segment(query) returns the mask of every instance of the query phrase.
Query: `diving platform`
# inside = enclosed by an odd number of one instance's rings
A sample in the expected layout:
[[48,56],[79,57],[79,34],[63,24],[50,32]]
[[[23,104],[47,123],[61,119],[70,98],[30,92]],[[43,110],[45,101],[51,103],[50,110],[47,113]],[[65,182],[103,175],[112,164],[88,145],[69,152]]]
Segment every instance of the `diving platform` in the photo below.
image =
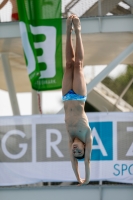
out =
[[0,190],[0,199],[3,200],[15,200],[13,199],[20,200],[30,200],[28,199],[36,200],[40,199],[51,200],[66,200],[71,199],[82,200],[80,199],[87,200],[113,200],[119,200],[117,199],[124,200],[132,200],[133,194],[133,192],[132,185],[90,185],[86,186],[80,186],[82,187],[76,186],[63,186],[65,187],[57,186],[52,186],[32,187],[1,187]]

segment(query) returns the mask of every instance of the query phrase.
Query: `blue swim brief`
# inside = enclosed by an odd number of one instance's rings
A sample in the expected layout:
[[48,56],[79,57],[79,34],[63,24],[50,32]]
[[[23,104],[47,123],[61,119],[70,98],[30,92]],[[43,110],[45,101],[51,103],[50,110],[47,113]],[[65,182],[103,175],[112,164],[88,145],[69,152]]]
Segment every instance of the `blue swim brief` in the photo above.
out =
[[88,97],[77,94],[71,89],[69,92],[62,97],[62,101],[74,100],[81,101],[85,102],[87,98]]

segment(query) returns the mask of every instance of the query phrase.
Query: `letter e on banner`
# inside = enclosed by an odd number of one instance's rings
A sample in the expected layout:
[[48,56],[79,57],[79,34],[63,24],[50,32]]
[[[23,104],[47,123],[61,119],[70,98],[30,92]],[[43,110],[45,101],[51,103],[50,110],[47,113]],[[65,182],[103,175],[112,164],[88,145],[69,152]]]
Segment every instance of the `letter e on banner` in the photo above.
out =
[[45,41],[41,42],[38,42],[34,43],[35,48],[37,49],[41,49],[43,50],[43,54],[42,55],[37,57],[38,59],[38,63],[46,63],[47,68],[44,70],[42,70],[40,71],[41,75],[39,79],[46,78],[51,78],[55,76],[56,72],[55,56],[56,52],[56,31],[55,27],[45,26],[40,26],[36,27],[30,26],[32,33],[35,35],[43,34],[46,38]]

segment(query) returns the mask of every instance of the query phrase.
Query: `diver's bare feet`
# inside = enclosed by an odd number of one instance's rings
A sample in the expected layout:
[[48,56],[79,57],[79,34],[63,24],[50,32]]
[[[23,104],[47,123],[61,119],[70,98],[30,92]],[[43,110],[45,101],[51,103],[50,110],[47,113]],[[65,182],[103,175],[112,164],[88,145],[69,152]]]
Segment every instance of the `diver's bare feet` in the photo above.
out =
[[79,18],[75,15],[73,15],[72,20],[75,31],[75,35],[76,34],[81,32],[81,26]]
[[72,25],[72,21],[73,15],[71,15],[71,16],[67,18],[67,23],[66,21],[67,25],[67,33],[70,34],[72,33],[73,29]]

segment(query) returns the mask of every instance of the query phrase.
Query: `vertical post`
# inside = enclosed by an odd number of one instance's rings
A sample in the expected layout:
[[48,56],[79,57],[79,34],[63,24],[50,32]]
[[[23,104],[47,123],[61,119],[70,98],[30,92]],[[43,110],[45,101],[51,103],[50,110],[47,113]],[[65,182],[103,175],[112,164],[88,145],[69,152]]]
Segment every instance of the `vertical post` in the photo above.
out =
[[51,186],[51,182],[48,182],[48,186]]
[[131,7],[131,14],[133,14],[133,7]]
[[98,0],[98,13],[99,19],[98,17],[99,23],[99,31],[101,34],[102,27],[102,23],[101,18],[102,14],[101,1],[102,0]]
[[37,92],[36,91],[32,89],[32,115],[39,114],[38,100]]
[[98,16],[102,16],[102,11],[101,4],[101,0],[98,0]]
[[99,200],[102,200],[102,181],[99,181]]
[[92,80],[95,76],[95,66],[90,67],[92,68],[91,72],[92,70],[92,78],[91,78]]
[[7,55],[5,54],[1,54],[2,63],[3,65],[3,69],[5,76],[7,86],[9,94],[11,104],[13,113],[13,115],[20,115],[20,113],[17,99],[16,94],[16,93],[13,81],[12,74],[9,61]]

